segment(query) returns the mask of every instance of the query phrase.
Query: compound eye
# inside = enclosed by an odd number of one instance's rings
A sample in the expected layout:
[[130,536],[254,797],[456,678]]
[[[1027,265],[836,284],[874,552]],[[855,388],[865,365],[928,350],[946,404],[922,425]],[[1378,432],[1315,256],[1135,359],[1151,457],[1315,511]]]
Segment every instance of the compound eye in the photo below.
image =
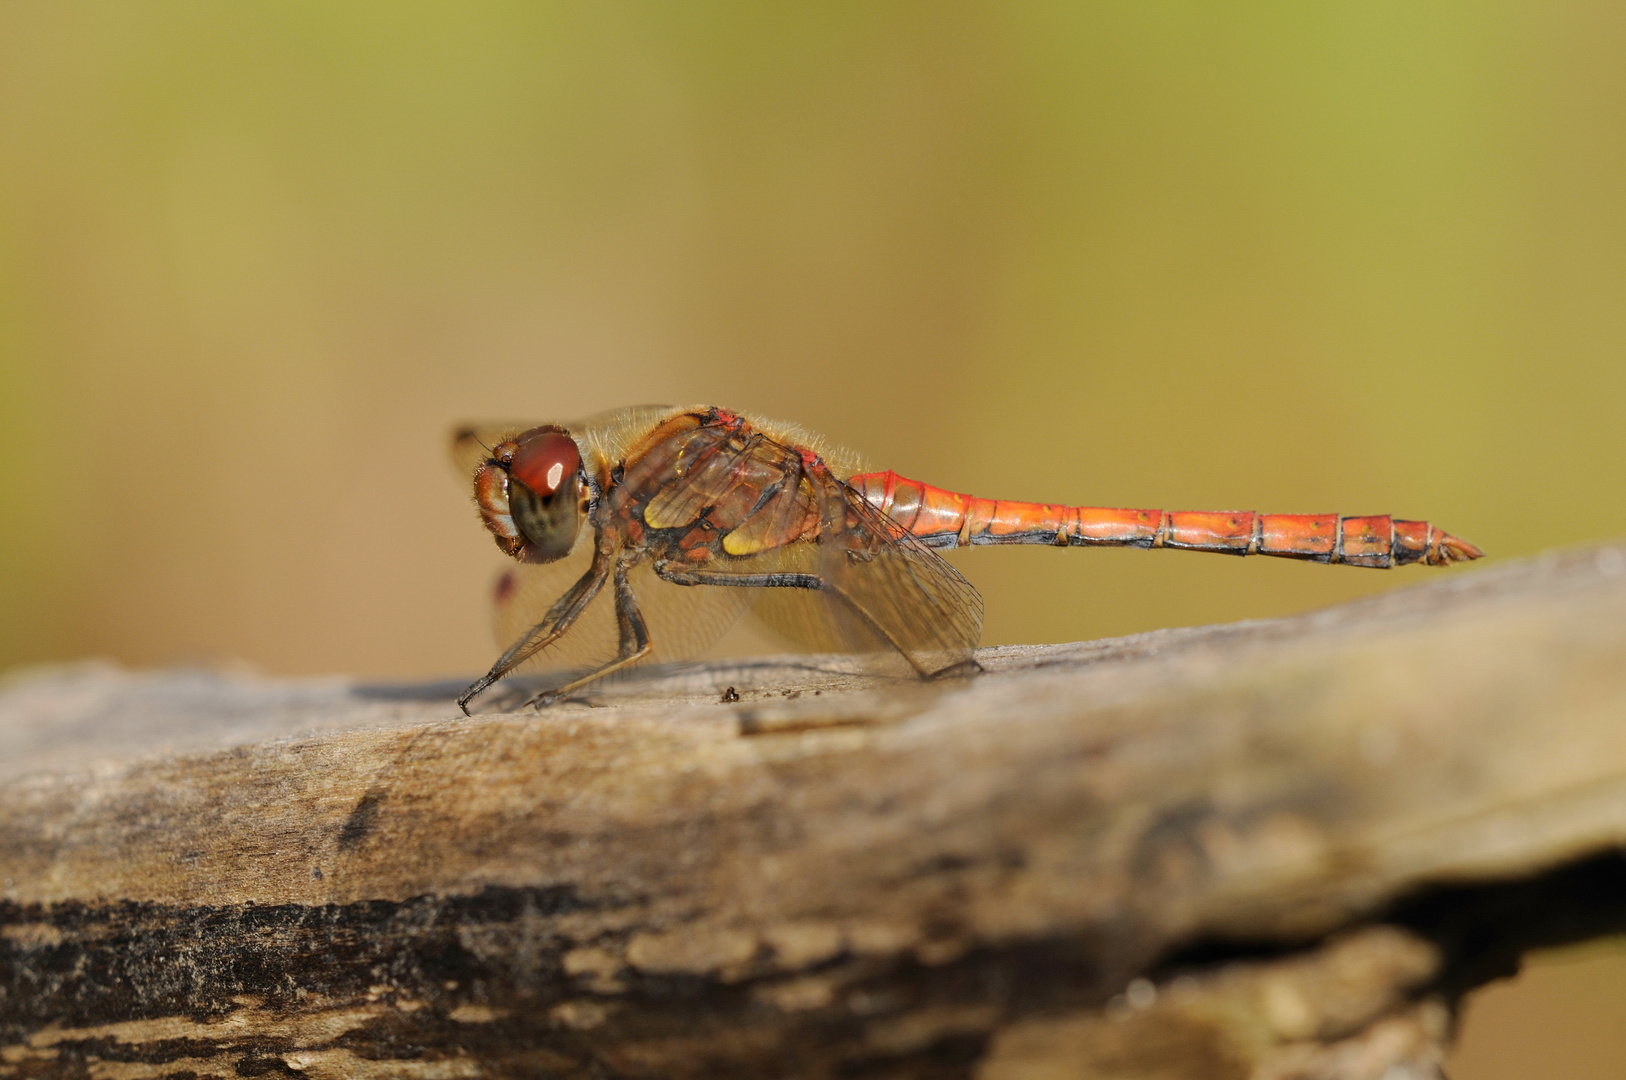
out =
[[512,478],[518,480],[538,496],[545,498],[553,495],[568,483],[573,490],[581,459],[578,447],[570,436],[562,432],[549,430],[528,437],[521,435],[517,441],[519,445],[509,464],[509,472]]
[[556,429],[537,429],[518,437],[517,447],[508,462],[510,511],[515,524],[528,542],[524,557],[529,561],[546,562],[561,558],[572,549],[580,524],[581,510],[579,487],[580,450],[569,435]]

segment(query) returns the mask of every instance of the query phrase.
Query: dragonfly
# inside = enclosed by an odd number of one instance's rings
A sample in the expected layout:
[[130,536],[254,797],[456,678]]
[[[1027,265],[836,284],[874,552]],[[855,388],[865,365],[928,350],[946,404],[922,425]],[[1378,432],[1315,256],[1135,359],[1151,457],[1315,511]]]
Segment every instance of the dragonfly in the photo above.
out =
[[889,655],[923,679],[974,669],[984,607],[979,593],[937,551],[979,545],[1127,546],[1273,556],[1378,569],[1407,564],[1443,565],[1480,558],[1480,549],[1423,521],[1373,516],[1271,514],[1084,507],[971,497],[888,472],[865,471],[857,456],[800,427],[715,406],[622,408],[572,423],[468,425],[453,433],[453,459],[470,479],[479,517],[501,550],[515,561],[496,587],[497,630],[507,649],[457,700],[466,715],[473,699],[532,658],[566,674],[532,701],[546,706],[651,656],[680,660],[708,647],[748,608],[792,643],[811,650]]

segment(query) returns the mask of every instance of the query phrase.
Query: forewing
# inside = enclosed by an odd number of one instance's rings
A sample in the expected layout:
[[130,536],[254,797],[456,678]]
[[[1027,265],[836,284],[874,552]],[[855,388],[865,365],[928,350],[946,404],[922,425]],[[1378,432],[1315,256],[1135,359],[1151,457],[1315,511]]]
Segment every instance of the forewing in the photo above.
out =
[[705,511],[749,496],[741,489],[771,480],[777,471],[777,461],[761,455],[762,439],[749,437],[743,446],[729,444],[727,430],[701,427],[675,435],[659,447],[659,461],[673,472],[647,500],[643,512],[644,522],[655,529],[683,528],[694,523]]
[[819,522],[819,503],[807,478],[798,469],[785,471],[771,483],[762,487],[752,510],[722,538],[723,551],[730,556],[747,556],[777,550],[792,552],[807,545],[796,539],[814,533]]

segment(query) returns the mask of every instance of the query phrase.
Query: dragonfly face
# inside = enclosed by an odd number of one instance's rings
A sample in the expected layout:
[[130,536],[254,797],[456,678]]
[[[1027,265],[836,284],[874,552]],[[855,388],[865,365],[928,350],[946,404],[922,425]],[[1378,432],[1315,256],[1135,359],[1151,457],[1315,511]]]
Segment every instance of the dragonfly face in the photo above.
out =
[[475,474],[475,493],[483,521],[504,553],[526,562],[543,563],[555,561],[569,554],[588,508],[589,490],[582,468],[582,455],[573,438],[561,428],[550,425],[538,427],[498,444]]

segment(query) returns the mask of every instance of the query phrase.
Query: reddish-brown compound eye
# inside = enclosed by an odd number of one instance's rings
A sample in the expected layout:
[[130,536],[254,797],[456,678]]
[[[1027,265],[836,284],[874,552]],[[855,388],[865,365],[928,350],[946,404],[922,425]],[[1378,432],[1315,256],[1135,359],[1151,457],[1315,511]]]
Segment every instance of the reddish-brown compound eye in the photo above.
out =
[[571,551],[580,525],[581,507],[579,496],[580,451],[570,435],[555,429],[537,429],[517,437],[518,447],[508,462],[509,484],[509,505],[513,520],[527,541],[524,557],[529,561],[548,562],[562,557]]
[[551,496],[567,483],[573,487],[580,464],[580,453],[573,439],[567,434],[556,431],[543,431],[528,438],[523,434],[517,441],[519,445],[509,464],[509,473],[539,496]]

